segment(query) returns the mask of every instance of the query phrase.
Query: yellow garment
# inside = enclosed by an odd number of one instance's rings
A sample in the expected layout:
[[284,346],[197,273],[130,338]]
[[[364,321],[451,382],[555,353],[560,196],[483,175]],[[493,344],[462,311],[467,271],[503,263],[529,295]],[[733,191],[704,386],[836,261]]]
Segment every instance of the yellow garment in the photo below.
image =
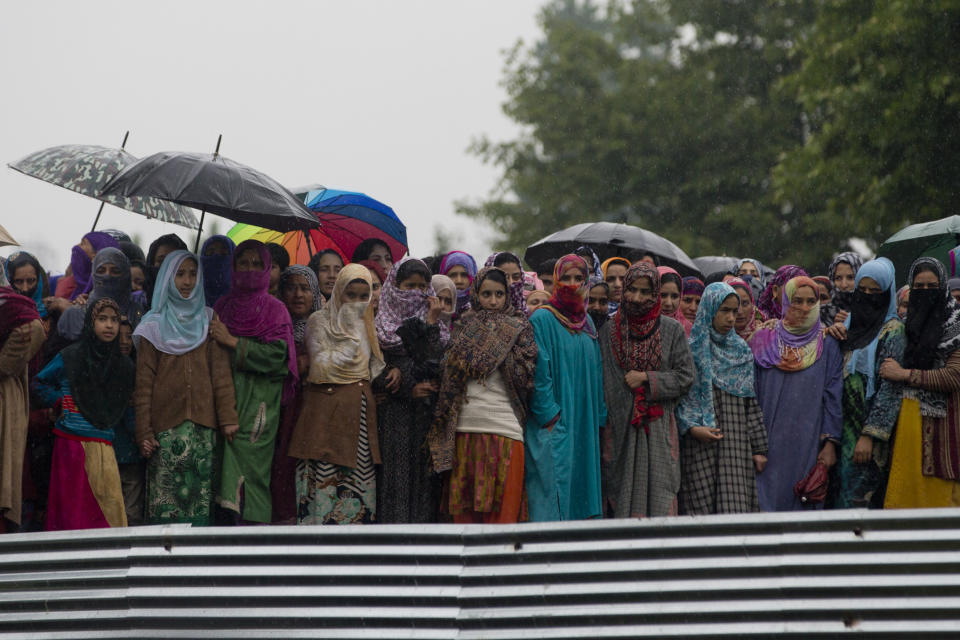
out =
[[930,508],[960,506],[960,482],[942,479],[934,476],[926,476],[922,474],[922,420],[919,403],[916,399],[903,398],[896,430],[892,460],[885,500],[883,508]]
[[119,471],[113,447],[105,443],[96,441],[82,441],[85,459],[84,465],[89,485],[100,506],[105,518],[111,527],[128,526]]

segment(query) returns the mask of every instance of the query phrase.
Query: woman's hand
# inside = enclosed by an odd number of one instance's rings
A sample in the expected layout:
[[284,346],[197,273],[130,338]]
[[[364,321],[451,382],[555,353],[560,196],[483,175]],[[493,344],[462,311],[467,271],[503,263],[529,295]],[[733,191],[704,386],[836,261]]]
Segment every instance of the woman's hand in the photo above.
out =
[[902,368],[898,362],[892,358],[886,358],[880,366],[880,375],[883,379],[896,382],[896,381],[907,382],[910,376],[910,370]]
[[762,472],[765,468],[768,460],[766,455],[760,454],[755,454],[752,456],[757,474],[758,473]]
[[719,428],[711,428],[704,426],[694,426],[689,429],[691,435],[701,442],[706,443],[711,443],[721,440],[723,436]]
[[624,378],[627,385],[632,389],[636,389],[638,388],[648,381],[648,375],[646,371],[640,372],[642,371],[631,370],[625,374]]
[[81,306],[86,304],[89,296],[88,292],[77,296],[72,302],[73,305]]
[[391,393],[396,393],[399,389],[402,379],[401,371],[398,368],[394,367],[389,369],[385,377],[385,389]]
[[434,296],[428,296],[426,299],[429,305],[426,317],[426,323],[429,325],[436,325],[438,321],[442,308],[438,297]]
[[836,463],[837,458],[836,455],[836,447],[834,441],[827,440],[824,443],[817,457],[817,461],[823,463],[826,468],[829,469],[833,467]]
[[835,323],[825,329],[825,333],[830,336],[831,336],[837,340],[842,341],[846,340],[847,334],[846,327],[841,323]]
[[865,464],[871,461],[873,448],[873,438],[867,435],[861,435],[858,439],[855,446],[853,457],[853,462],[859,464]]
[[239,424],[233,424],[231,425],[223,425],[222,431],[224,438],[229,442],[233,442],[235,437],[239,430]]
[[849,312],[841,309],[837,311],[834,321],[836,323],[844,323],[848,316],[849,316]]
[[415,384],[412,390],[412,398],[427,398],[433,393],[438,392],[439,388],[436,381],[426,381]]
[[239,339],[231,334],[224,323],[216,317],[210,320],[209,334],[221,345],[230,349],[236,349]]
[[153,436],[140,442],[140,451],[143,457],[147,458],[151,457],[154,452],[159,449],[159,443]]
[[70,301],[65,298],[52,296],[43,298],[43,303],[48,310],[49,311],[57,313],[61,313],[70,307]]

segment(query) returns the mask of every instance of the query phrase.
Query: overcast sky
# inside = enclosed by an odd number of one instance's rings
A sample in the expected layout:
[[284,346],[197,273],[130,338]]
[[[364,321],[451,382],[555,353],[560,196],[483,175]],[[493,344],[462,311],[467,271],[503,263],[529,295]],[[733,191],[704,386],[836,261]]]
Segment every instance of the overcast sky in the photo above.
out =
[[[164,150],[212,151],[219,133],[223,133],[222,155],[264,171],[290,187],[311,183],[364,192],[392,206],[406,224],[412,254],[425,255],[433,251],[436,224],[462,239],[461,246],[483,260],[491,248],[491,230],[478,222],[453,216],[454,199],[480,199],[495,185],[497,172],[465,152],[472,139],[484,133],[497,140],[514,137],[519,129],[502,114],[504,51],[521,38],[529,45],[540,35],[536,17],[543,0],[368,0],[296,2],[126,2],[60,1],[1,3],[0,8],[0,191],[3,201],[0,223],[54,273],[66,267],[71,246],[91,227],[99,202],[15,172],[4,165],[39,149],[61,144],[120,145],[125,131],[131,131],[126,150],[140,157]],[[157,236],[174,231],[192,239],[191,231],[107,206],[98,228],[120,228],[137,237],[144,248]],[[220,233],[233,223],[219,221]]]

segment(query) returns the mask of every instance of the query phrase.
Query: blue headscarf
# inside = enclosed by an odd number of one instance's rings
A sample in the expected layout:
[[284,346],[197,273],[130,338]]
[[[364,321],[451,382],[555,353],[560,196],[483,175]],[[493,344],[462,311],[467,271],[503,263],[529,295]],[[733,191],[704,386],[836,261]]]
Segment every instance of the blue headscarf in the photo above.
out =
[[[895,274],[895,267],[889,259],[882,257],[865,263],[858,269],[855,280],[857,288],[864,277],[868,277],[876,281],[882,290],[889,292],[889,303],[880,328],[867,346],[853,350],[852,354],[847,364],[846,373],[860,373],[866,377],[866,400],[872,398],[876,390],[876,353],[883,326],[892,319],[898,319],[897,308],[897,298]],[[852,314],[845,321],[845,326],[850,329]]]
[[[224,235],[215,235],[207,239],[202,246],[200,256],[200,263],[204,277],[204,293],[207,306],[213,307],[217,300],[230,290],[233,256],[236,246],[232,239]],[[209,256],[205,255],[207,247],[215,242],[223,242],[227,247],[228,251],[226,255],[215,255]]]
[[5,263],[3,270],[6,274],[7,286],[11,286],[16,270],[23,266],[28,265],[32,266],[36,273],[37,279],[37,283],[32,292],[24,294],[33,300],[41,318],[46,318],[48,313],[43,301],[44,296],[50,294],[44,290],[44,283],[46,279],[46,275],[38,261],[33,255],[24,251],[20,251],[8,257]]
[[724,301],[731,296],[739,298],[734,289],[726,283],[712,283],[705,288],[689,338],[696,371],[694,384],[690,391],[681,401],[677,410],[678,425],[682,435],[694,426],[717,427],[716,414],[713,399],[713,386],[737,397],[754,397],[754,356],[749,346],[732,328],[725,334],[720,334],[713,326],[713,319]]
[[[138,345],[140,337],[147,339],[160,352],[175,355],[185,354],[199,347],[206,341],[213,310],[205,305],[203,269],[199,267],[197,256],[187,251],[177,250],[168,255],[160,267],[155,285],[151,310],[142,317],[134,333]],[[174,279],[181,264],[189,258],[198,263],[198,273],[196,285],[188,298],[184,298],[176,287]]]

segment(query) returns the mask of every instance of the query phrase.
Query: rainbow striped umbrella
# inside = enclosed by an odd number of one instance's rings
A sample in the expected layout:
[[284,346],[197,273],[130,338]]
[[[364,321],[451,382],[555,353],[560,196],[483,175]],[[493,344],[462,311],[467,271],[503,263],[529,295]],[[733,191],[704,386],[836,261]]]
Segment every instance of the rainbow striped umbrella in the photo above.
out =
[[322,229],[312,229],[308,231],[302,231],[280,232],[255,226],[250,224],[238,223],[228,231],[226,235],[237,244],[246,240],[252,239],[267,243],[275,243],[285,247],[290,257],[290,264],[307,265],[312,255],[325,249],[335,249],[346,262],[347,258],[342,250],[328,237],[324,233]]

